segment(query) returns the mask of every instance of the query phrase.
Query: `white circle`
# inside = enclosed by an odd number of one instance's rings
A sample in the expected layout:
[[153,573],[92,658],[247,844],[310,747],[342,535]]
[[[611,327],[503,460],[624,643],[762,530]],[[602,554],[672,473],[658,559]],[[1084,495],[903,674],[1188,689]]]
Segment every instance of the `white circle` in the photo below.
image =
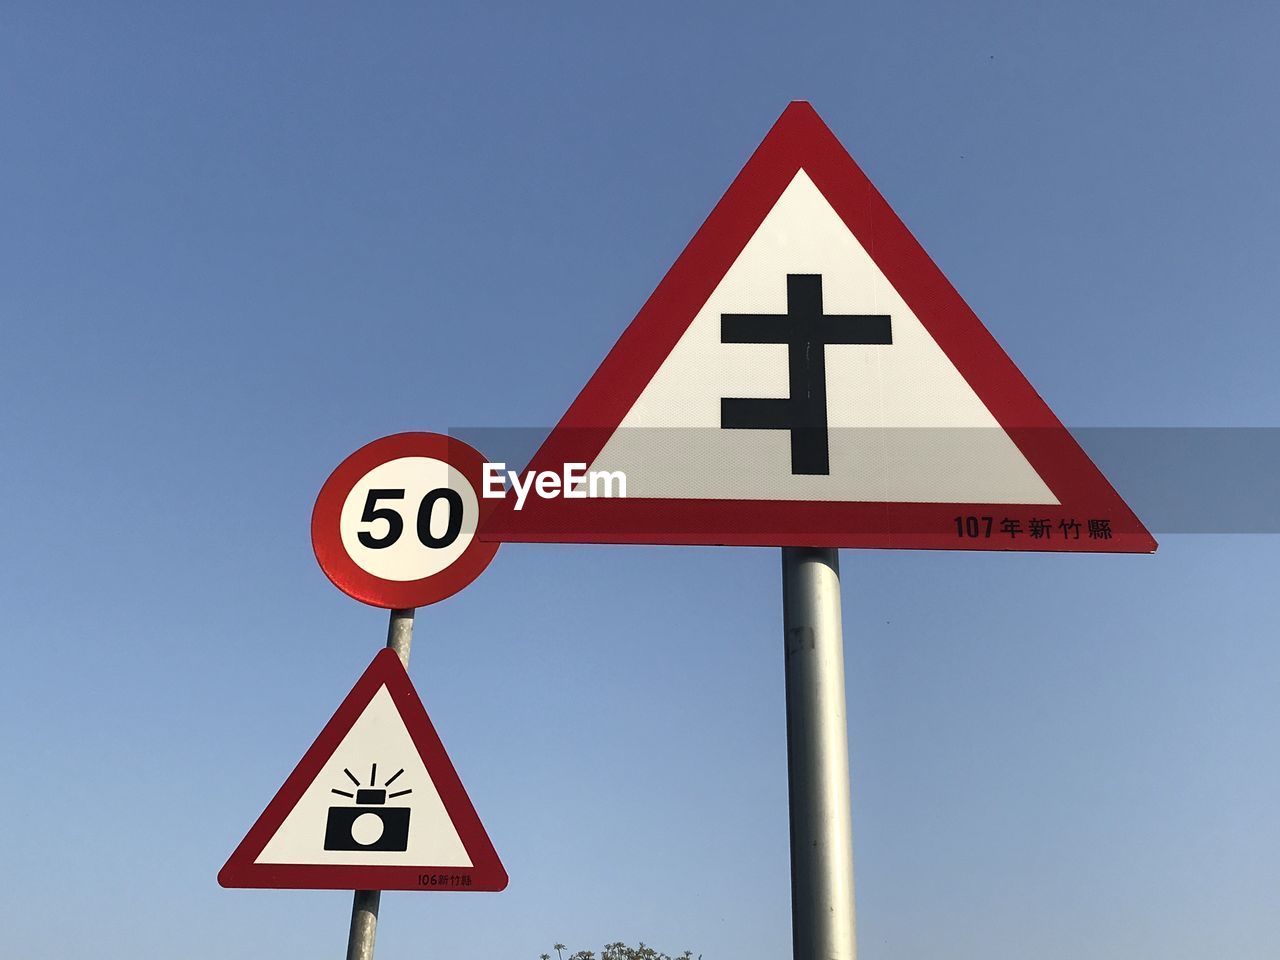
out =
[[368,846],[378,841],[384,832],[384,824],[382,819],[378,814],[371,812],[365,812],[356,817],[352,823],[351,828],[352,839],[361,846]]
[[[367,472],[354,486],[343,503],[339,518],[340,540],[354,563],[367,573],[388,581],[415,581],[441,572],[461,556],[473,539],[479,515],[478,496],[468,480],[450,464],[432,457],[412,456],[389,461]],[[451,523],[457,523],[451,499],[438,491],[453,490],[461,502],[461,522],[456,538],[442,546],[430,546],[419,537],[419,514],[425,505],[430,511],[426,532],[428,539],[445,539]],[[361,534],[374,543],[372,547],[360,541]],[[372,497],[373,490],[395,492]],[[399,518],[398,524],[384,511],[389,511]],[[398,525],[399,531],[393,541],[390,537]]]

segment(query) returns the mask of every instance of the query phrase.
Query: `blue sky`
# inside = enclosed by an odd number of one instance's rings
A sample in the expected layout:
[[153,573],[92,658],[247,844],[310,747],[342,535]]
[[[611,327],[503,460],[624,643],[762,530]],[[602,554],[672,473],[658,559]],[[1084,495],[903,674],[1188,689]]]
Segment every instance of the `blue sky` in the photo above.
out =
[[[8,4],[0,13],[0,487],[8,536],[0,586],[6,651],[0,877],[13,893],[0,912],[14,957],[334,955],[345,941],[349,893],[221,890],[215,873],[383,641],[386,615],[339,595],[314,565],[307,526],[314,493],[342,457],[372,438],[406,429],[550,425],[562,413],[790,98],[809,99],[1062,420],[1073,426],[1272,426],[1280,419],[1275,322],[1277,12],[1263,3],[904,4],[429,7],[316,4]],[[1274,759],[1280,703],[1276,537],[1163,535],[1155,558],[844,552],[842,556],[860,947],[863,958],[1274,957],[1279,950],[1280,777]],[[420,613],[410,672],[513,880],[503,895],[385,895],[377,956],[535,957],[557,940],[591,949],[617,938],[747,960],[785,955],[790,944],[779,576],[776,550],[511,545],[463,594]]]

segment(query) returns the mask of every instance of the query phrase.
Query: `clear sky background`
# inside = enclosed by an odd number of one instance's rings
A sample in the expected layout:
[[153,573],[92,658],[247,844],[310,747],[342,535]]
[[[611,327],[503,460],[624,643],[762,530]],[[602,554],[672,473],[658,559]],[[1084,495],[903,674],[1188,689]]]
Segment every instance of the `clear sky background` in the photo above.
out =
[[[4,954],[22,958],[340,956],[346,939],[350,893],[221,890],[215,873],[382,643],[387,615],[338,594],[315,566],[307,531],[312,499],[331,468],[366,440],[405,429],[554,424],[789,100],[809,99],[1060,417],[1071,426],[1277,425],[1278,13],[1269,3],[993,3],[536,5],[11,3],[0,6],[0,496],[3,503],[0,854]],[[1280,953],[1280,659],[1277,537],[1158,534],[1155,557],[842,553],[860,952],[864,959],[1273,958]],[[512,545],[463,594],[420,613],[410,671],[512,877],[503,895],[386,894],[378,958],[534,958],[558,939],[577,949],[619,938],[743,960],[788,956],[790,935],[779,563],[777,550]]]

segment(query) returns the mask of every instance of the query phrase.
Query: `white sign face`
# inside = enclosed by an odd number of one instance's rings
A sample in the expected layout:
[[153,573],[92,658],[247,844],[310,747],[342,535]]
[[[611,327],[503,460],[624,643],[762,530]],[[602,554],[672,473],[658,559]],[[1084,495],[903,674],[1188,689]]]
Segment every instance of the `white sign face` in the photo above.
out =
[[[797,173],[589,468],[626,473],[630,497],[666,499],[777,500],[949,503],[1057,504],[1058,500],[803,169]],[[798,468],[787,429],[727,429],[725,398],[783,399],[791,395],[789,348],[783,337],[764,330],[770,320],[780,327],[798,322],[795,277],[813,288],[819,318],[856,332],[858,322],[887,317],[883,341],[851,335],[821,345],[825,367],[825,458],[819,471]],[[734,336],[730,316],[758,321],[760,335]]]
[[458,833],[386,687],[376,693],[338,747],[255,860],[259,863],[292,864],[375,864],[398,865],[430,864],[441,867],[472,866]]
[[344,501],[339,522],[342,544],[355,564],[373,576],[392,581],[418,580],[439,573],[460,557],[473,540],[479,515],[477,492],[460,472],[442,460],[426,457],[402,457],[375,467],[357,481]]

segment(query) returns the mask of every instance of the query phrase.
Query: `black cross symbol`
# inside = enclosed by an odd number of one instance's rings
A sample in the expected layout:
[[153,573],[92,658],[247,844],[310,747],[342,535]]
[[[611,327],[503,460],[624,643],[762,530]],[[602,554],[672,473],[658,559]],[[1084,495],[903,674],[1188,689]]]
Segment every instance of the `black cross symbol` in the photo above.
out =
[[829,475],[825,358],[826,344],[892,344],[890,315],[824,315],[822,311],[822,276],[809,274],[787,274],[787,314],[721,314],[722,343],[788,344],[789,398],[721,398],[721,428],[726,429],[766,429],[790,431],[792,474]]

